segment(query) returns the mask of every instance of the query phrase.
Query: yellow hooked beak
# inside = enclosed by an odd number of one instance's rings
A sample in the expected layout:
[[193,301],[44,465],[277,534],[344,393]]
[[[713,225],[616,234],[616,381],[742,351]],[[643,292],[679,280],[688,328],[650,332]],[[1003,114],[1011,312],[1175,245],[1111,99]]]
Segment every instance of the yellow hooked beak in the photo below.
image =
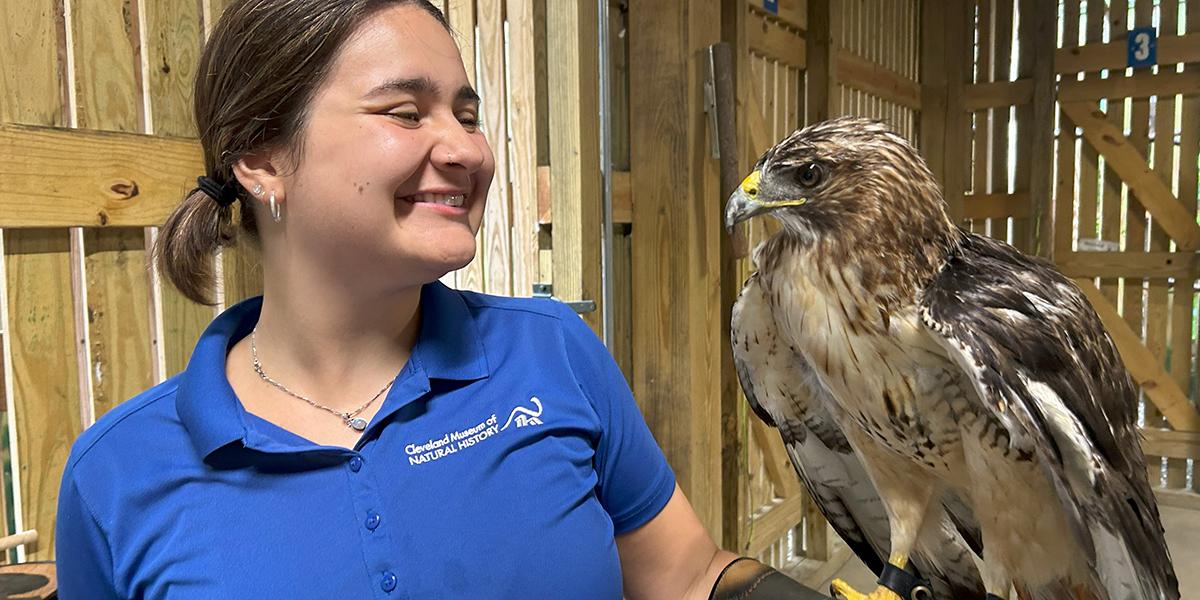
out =
[[808,198],[803,198],[776,200],[765,200],[760,197],[760,189],[761,171],[755,170],[748,175],[730,197],[725,210],[725,223],[727,231],[732,232],[733,227],[739,223],[755,216],[774,209],[787,206],[799,206],[808,202]]

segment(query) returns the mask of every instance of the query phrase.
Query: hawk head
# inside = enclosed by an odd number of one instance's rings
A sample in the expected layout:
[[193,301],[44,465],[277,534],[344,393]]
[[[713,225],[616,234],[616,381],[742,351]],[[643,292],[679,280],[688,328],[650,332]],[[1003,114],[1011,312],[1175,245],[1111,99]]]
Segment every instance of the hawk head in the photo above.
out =
[[780,221],[785,231],[808,243],[832,239],[853,244],[878,239],[888,231],[903,230],[922,236],[935,233],[929,229],[952,230],[937,183],[923,160],[904,138],[892,132],[882,122],[854,117],[845,117],[811,125],[797,131],[766,152],[728,201],[725,214],[725,226],[731,230],[737,223],[761,214],[769,213]]

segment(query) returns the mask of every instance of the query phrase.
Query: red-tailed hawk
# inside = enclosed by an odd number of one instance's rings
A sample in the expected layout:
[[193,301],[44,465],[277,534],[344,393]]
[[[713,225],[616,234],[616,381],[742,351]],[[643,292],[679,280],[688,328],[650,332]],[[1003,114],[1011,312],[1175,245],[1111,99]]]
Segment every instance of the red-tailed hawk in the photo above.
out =
[[[941,191],[923,160],[904,139],[874,121],[846,117],[801,129],[767,152],[727,203],[726,226],[768,213],[783,226],[753,252],[757,268],[734,307],[731,342],[742,386],[757,414],[780,431],[797,471],[832,525],[867,564],[908,598],[910,589],[926,578],[938,598],[1008,598],[1013,587],[1021,598],[1176,599],[1180,598],[1135,426],[1137,392],[1100,320],[1075,285],[1043,261],[1025,256],[1006,244],[960,230],[947,216]],[[866,597],[838,581],[834,592],[847,598],[896,599],[897,594],[883,586]],[[977,571],[972,550],[982,553],[982,567]]]

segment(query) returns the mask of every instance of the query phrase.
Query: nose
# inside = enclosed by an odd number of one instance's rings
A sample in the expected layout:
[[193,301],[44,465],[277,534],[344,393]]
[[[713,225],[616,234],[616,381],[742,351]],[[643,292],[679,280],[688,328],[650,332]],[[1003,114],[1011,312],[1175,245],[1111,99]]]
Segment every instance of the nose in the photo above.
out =
[[437,132],[435,144],[431,151],[431,160],[440,169],[450,171],[462,170],[469,174],[473,174],[483,166],[486,160],[486,154],[490,152],[485,139],[482,144],[454,117],[444,119]]

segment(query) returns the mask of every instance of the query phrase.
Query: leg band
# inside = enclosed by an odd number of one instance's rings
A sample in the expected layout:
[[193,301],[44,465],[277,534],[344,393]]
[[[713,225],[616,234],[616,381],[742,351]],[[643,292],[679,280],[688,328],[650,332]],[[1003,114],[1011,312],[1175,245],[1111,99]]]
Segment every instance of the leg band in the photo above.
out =
[[906,570],[888,563],[884,567],[878,580],[878,584],[892,591],[905,600],[933,600],[933,595],[928,581],[919,578]]

